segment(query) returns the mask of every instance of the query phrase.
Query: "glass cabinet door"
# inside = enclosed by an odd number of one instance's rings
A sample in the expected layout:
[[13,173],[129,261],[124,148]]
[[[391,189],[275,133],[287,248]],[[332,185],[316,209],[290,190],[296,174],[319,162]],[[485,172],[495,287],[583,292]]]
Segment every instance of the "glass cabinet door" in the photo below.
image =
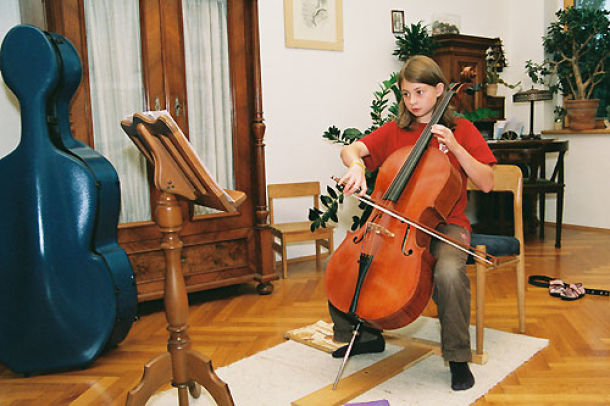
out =
[[[182,12],[184,36],[184,48],[189,134],[190,141],[201,160],[217,183],[225,188],[234,189],[234,183],[232,121],[232,107],[227,28],[227,13],[226,0],[182,0]],[[205,214],[212,210],[197,205],[194,210],[194,214]]]
[[[143,62],[140,32],[148,33],[148,28],[141,28],[139,11],[143,9],[148,12],[146,1],[130,0],[114,0],[102,2],[86,0],[84,4],[88,57],[92,123],[95,148],[113,163],[121,181],[122,208],[119,223],[150,220],[151,207],[145,160],[129,138],[123,134],[118,123],[127,115],[146,110],[146,92],[143,80]],[[184,59],[187,98],[186,104],[176,96],[172,101],[170,92],[162,97],[156,96],[150,105],[153,110],[167,109],[167,98],[176,121],[188,111],[188,128],[183,128],[200,159],[218,184],[229,189],[234,188],[231,85],[230,81],[226,0],[182,0],[182,22],[184,42],[184,55],[177,56]],[[195,205],[194,214],[205,214],[213,210]],[[172,78],[173,84],[185,80],[178,78]],[[159,34],[150,33],[152,39]]]
[[136,112],[146,110],[142,73],[139,4],[138,0],[107,0],[102,2],[94,0],[84,0],[84,6],[87,43],[92,126],[95,149],[108,158],[117,171],[121,184],[121,204],[120,223],[151,220],[150,196],[146,172],[146,163],[144,157],[132,142],[123,132],[119,124],[122,119]]

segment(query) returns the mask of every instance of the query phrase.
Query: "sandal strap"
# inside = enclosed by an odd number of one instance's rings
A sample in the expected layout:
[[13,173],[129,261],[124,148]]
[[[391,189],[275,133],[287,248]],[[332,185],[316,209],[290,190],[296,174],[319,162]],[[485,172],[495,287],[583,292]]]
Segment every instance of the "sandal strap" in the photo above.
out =
[[593,289],[585,288],[585,292],[590,295],[591,295],[610,296],[610,291],[606,290],[597,289]]
[[554,279],[547,276],[541,275],[530,275],[528,279],[528,283],[535,286],[542,287],[549,287],[550,282]]

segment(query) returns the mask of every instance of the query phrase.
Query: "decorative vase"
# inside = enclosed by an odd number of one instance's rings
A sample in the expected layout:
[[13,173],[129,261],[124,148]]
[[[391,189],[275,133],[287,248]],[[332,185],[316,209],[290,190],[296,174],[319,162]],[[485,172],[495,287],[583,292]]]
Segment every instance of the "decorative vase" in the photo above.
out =
[[493,84],[488,83],[487,85],[486,83],[486,94],[489,96],[495,96],[497,95],[498,85],[497,83],[493,83]]
[[560,121],[554,121],[554,129],[557,130],[562,130],[563,128],[563,123]]
[[595,128],[596,124],[596,114],[598,107],[599,99],[587,99],[583,100],[565,100],[568,119],[569,117],[569,128],[573,130],[586,130]]

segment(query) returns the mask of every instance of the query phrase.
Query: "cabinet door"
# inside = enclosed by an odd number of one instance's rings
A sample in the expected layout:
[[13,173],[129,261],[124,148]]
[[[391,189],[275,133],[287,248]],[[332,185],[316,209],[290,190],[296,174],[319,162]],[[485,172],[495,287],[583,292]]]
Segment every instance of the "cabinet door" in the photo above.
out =
[[[183,202],[184,223],[181,234],[185,247],[185,277],[189,291],[254,279],[264,282],[276,278],[273,272],[266,206],[263,143],[264,126],[260,109],[260,85],[257,41],[256,2],[243,0],[229,2],[192,0],[116,0],[100,2],[93,0],[63,0],[46,4],[49,30],[61,33],[71,40],[79,52],[83,63],[83,82],[73,102],[71,115],[75,136],[95,147],[113,163],[119,175],[123,198],[118,240],[126,250],[134,267],[140,299],[160,297],[163,292],[163,278],[154,269],[160,253],[158,228],[151,218],[157,195],[152,185],[150,169],[118,124],[123,117],[144,110],[168,110],[188,137],[205,165],[223,187],[244,191],[248,197],[236,213],[210,213]],[[216,34],[201,44],[201,36],[213,28]],[[218,47],[213,54],[208,54],[210,46]]]
[[[457,34],[442,34],[434,36],[439,44],[432,58],[438,63],[449,82],[459,82],[462,70],[467,67],[476,74],[474,81],[476,83],[482,83],[485,77],[486,65],[485,54],[487,49],[495,43],[495,39]],[[466,94],[461,94],[458,98],[454,99],[456,104],[456,110],[460,112],[467,111],[473,111],[480,108],[487,107],[486,95],[481,91],[477,91],[470,95]],[[503,110],[500,115],[503,116]]]

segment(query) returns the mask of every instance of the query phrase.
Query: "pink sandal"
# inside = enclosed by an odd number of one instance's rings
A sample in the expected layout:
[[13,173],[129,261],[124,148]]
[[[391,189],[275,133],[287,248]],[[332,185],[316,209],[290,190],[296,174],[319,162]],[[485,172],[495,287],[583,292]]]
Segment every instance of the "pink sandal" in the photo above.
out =
[[563,281],[559,279],[554,279],[556,280],[551,280],[549,283],[549,293],[551,296],[558,297],[562,296],[562,292],[563,293],[565,289],[565,285]]
[[575,284],[571,284],[563,290],[560,296],[562,300],[570,300],[568,301],[576,300],[582,298],[585,294],[585,290],[581,283],[577,283]]

